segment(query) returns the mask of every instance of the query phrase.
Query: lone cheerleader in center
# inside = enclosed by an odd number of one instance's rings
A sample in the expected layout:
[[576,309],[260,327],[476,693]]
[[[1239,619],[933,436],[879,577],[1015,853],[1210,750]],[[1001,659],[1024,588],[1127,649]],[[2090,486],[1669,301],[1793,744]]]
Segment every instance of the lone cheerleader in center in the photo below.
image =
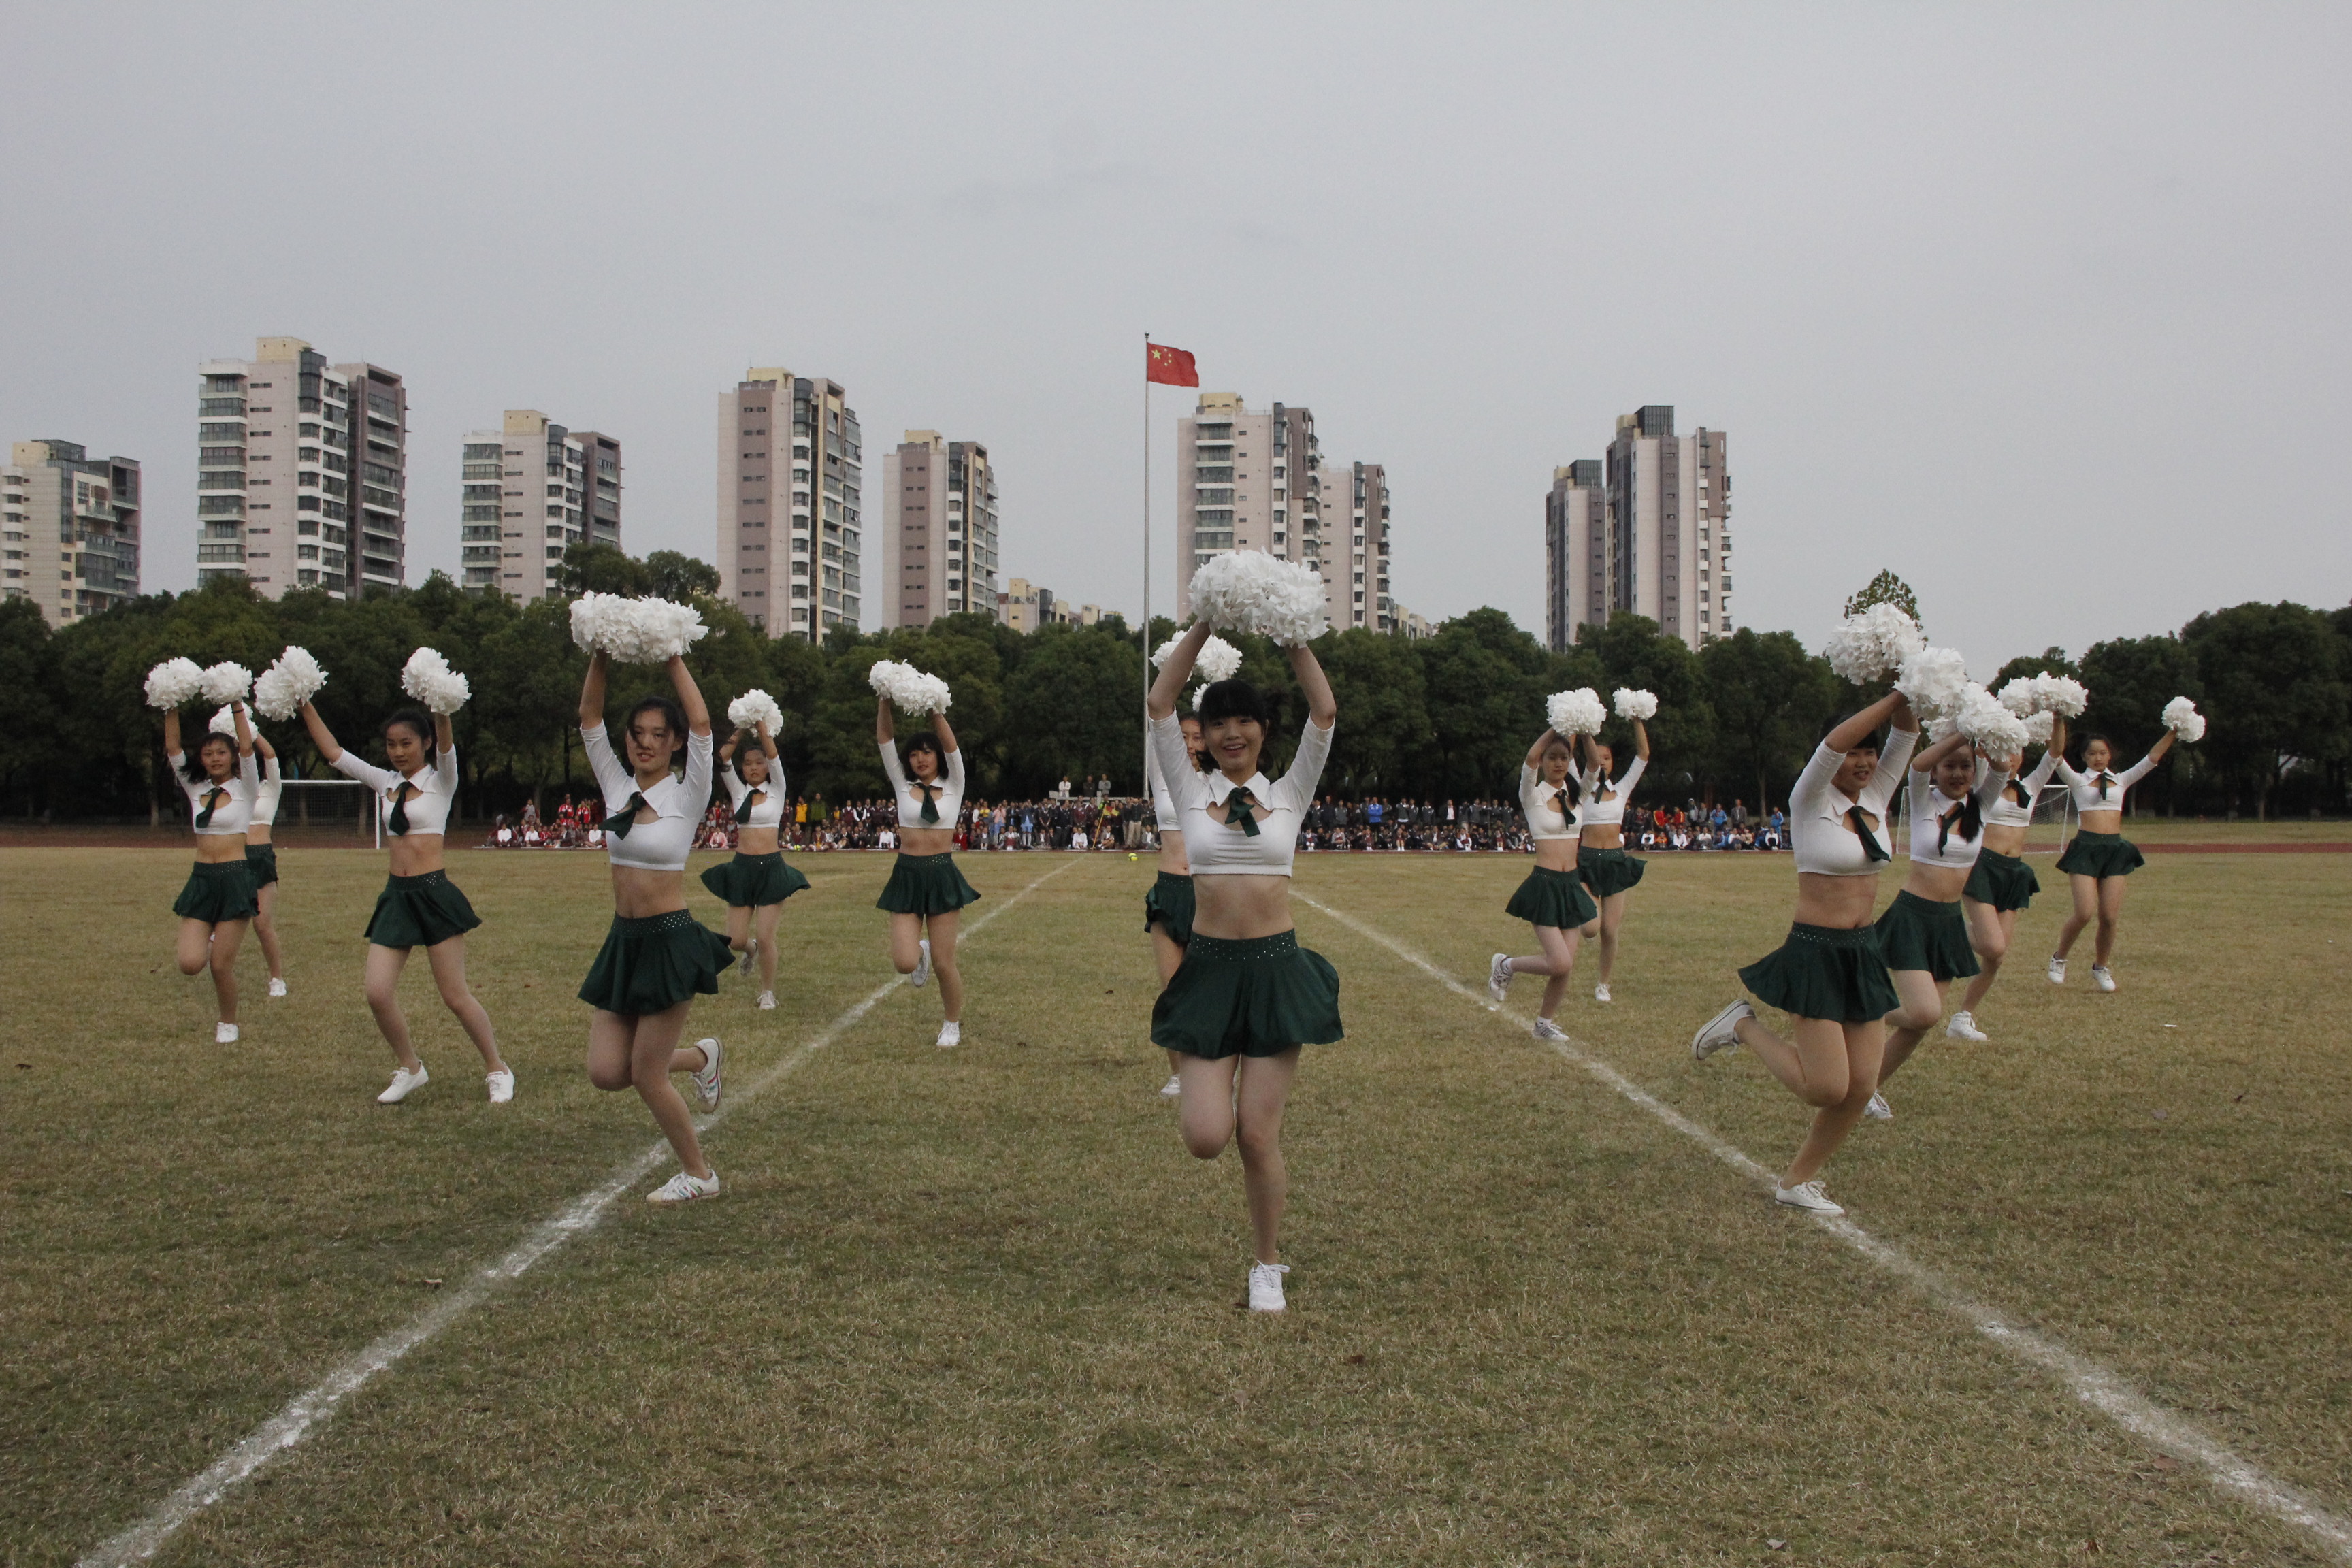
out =
[[1490,960],[1489,994],[1500,1004],[1517,973],[1545,975],[1544,994],[1531,1033],[1539,1040],[1559,1041],[1569,1037],[1553,1021],[1573,974],[1581,934],[1591,926],[1599,912],[1578,872],[1580,784],[1569,740],[1548,727],[1529,748],[1519,773],[1518,798],[1537,862],[1506,906],[1506,913],[1530,923],[1541,953],[1516,957],[1497,952]]
[[218,1007],[215,1043],[233,1044],[239,1039],[238,993],[234,965],[243,939],[257,908],[245,851],[247,833],[260,788],[253,734],[242,705],[233,708],[234,736],[207,732],[192,760],[183,752],[178,708],[164,709],[163,742],[167,761],[189,801],[196,843],[196,862],[173,909],[180,918],[175,960],[183,974],[194,975],[210,969]]
[[1341,1040],[1338,973],[1326,959],[1298,945],[1288,901],[1297,836],[1329,753],[1337,709],[1331,689],[1310,647],[1299,641],[1286,649],[1309,714],[1290,767],[1276,784],[1258,770],[1273,717],[1264,696],[1249,682],[1230,679],[1208,685],[1197,708],[1215,775],[1204,778],[1192,762],[1174,708],[1210,631],[1206,622],[1194,625],[1165,662],[1149,694],[1151,745],[1181,822],[1195,899],[1192,933],[1179,966],[1154,1005],[1153,1042],[1180,1055],[1179,1119],[1188,1151],[1202,1160],[1216,1159],[1230,1142],[1240,1143],[1255,1247],[1248,1293],[1251,1310],[1281,1311],[1286,1307],[1278,1236],[1288,1184],[1279,1133],[1303,1045]]
[[950,1048],[961,1044],[961,1017],[964,999],[956,947],[961,909],[981,899],[954,861],[954,830],[961,807],[966,778],[962,757],[944,710],[932,710],[930,733],[915,735],[908,742],[903,764],[894,741],[895,700],[887,689],[878,699],[876,735],[881,760],[897,798],[898,848],[889,879],[876,905],[890,915],[890,952],[893,964],[910,986],[920,987],[936,973],[945,1016],[935,1044]]
[[779,842],[785,807],[784,779],[769,719],[757,718],[749,732],[739,730],[719,754],[739,837],[732,860],[702,872],[701,883],[727,905],[727,940],[749,971],[756,963],[761,983],[756,1005],[764,1011],[775,1007],[776,929],[783,900],[812,885],[804,875],[785,861]]
[[2081,826],[2056,865],[2069,877],[2073,905],[2047,968],[2053,984],[2064,984],[2069,952],[2085,927],[2097,922],[2092,976],[2097,990],[2111,993],[2117,988],[2110,965],[2128,877],[2146,862],[2139,849],[2121,834],[2125,793],[2155,769],[2171,749],[2177,734],[2169,728],[2140,762],[2118,774],[2111,771],[2113,750],[2105,737],[2094,734],[2084,740],[2080,771],[2063,762],[2062,741],[2053,736],[2053,747],[2062,752],[2056,773],[2070,789]]

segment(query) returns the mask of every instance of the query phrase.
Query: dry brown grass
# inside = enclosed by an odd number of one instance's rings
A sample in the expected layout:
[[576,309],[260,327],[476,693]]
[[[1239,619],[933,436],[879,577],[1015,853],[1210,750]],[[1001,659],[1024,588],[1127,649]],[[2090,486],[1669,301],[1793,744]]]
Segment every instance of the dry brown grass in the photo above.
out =
[[[1043,887],[972,945],[966,1047],[935,1051],[936,993],[900,994],[713,1134],[726,1197],[667,1214],[636,1202],[411,1358],[165,1552],[184,1563],[2057,1563],[2310,1562],[2308,1543],[2158,1458],[1534,1042],[1312,910],[1301,934],[1340,967],[1350,1040],[1310,1052],[1291,1116],[1293,1312],[1275,1321],[1234,1310],[1247,1258],[1235,1166],[1181,1152],[1144,1027],[1155,982],[1137,912],[1150,866],[1097,857]],[[158,852],[15,850],[0,856],[9,1102],[0,1428],[0,1549],[8,1563],[61,1563],[121,1527],[337,1362],[651,1142],[635,1101],[587,1088],[576,985],[609,910],[595,857],[460,856],[453,870],[489,922],[473,942],[475,979],[522,1079],[516,1104],[491,1110],[458,1032],[416,976],[411,1012],[436,1082],[396,1110],[370,1103],[390,1065],[357,994],[358,931],[383,871],[373,855],[289,850],[284,910],[296,994],[250,1005],[244,1046],[212,1047],[205,986],[171,970],[167,908],[184,858]],[[1831,1173],[1863,1225],[2131,1378],[2277,1475],[2341,1506],[2352,1496],[2352,1337],[2341,1282],[2352,1234],[2352,1069],[2342,1048],[2348,880],[2335,857],[2164,857],[2134,882],[2115,996],[2040,979],[2054,901],[2030,913],[2020,962],[1983,1012],[1992,1045],[1927,1048]],[[1786,923],[1787,860],[1692,857],[1657,861],[1636,900],[1612,1009],[1579,992],[1561,1017],[1596,1055],[1771,1165],[1793,1144],[1801,1112],[1741,1053],[1692,1065],[1688,1032]],[[698,1011],[735,1046],[739,1079],[781,1058],[881,979],[878,857],[805,860],[817,887],[788,909],[781,1011],[758,1015],[740,983]],[[1469,979],[1525,934],[1499,913],[1523,860],[1363,856],[1302,860],[1301,886]],[[991,900],[1018,891],[1057,857],[968,858]]]

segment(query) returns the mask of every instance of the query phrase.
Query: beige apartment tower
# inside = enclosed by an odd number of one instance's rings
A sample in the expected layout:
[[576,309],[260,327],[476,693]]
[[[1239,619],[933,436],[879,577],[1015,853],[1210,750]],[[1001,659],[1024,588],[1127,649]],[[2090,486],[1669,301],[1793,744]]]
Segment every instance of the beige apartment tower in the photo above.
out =
[[222,576],[242,577],[270,599],[299,588],[319,588],[336,597],[355,597],[368,588],[398,588],[404,581],[406,394],[398,374],[364,363],[334,365],[298,337],[263,337],[252,361],[215,360],[199,366],[198,577],[200,584]]
[[1607,493],[1603,480],[1603,465],[1600,459],[1582,459],[1555,468],[1552,488],[1546,499],[1546,630],[1548,646],[1555,652],[1565,651],[1576,641],[1580,627],[1605,622],[1609,599],[1609,563],[1611,557]]
[[1000,599],[997,584],[999,526],[995,474],[985,447],[976,442],[944,440],[937,431],[909,430],[897,449],[885,457],[881,626],[920,626],[941,616],[977,612],[997,619]]
[[507,410],[501,429],[469,432],[464,441],[462,485],[462,581],[466,587],[528,600],[562,593],[562,568],[567,549],[583,542],[621,547],[622,461],[618,439],[597,432],[571,430],[535,410]]
[[1269,410],[1251,412],[1237,394],[1202,393],[1193,416],[1178,421],[1178,621],[1191,616],[1190,586],[1192,573],[1213,554],[1235,549],[1256,549],[1286,560],[1320,566],[1318,481],[1319,448],[1310,409],[1276,403]]
[[1685,437],[1675,434],[1674,405],[1645,405],[1618,420],[1616,435],[1601,462],[1584,460],[1558,470],[1547,501],[1548,629],[1553,647],[1564,647],[1582,626],[1604,624],[1612,614],[1645,616],[1695,649],[1732,631],[1729,517],[1731,509],[1727,433],[1702,427]]
[[1385,632],[1398,629],[1390,595],[1389,498],[1383,465],[1325,460],[1318,467],[1320,568],[1326,585],[1327,614],[1334,629],[1360,628]]
[[25,599],[36,604],[51,627],[62,626],[123,603],[139,593],[141,465],[129,458],[91,458],[82,446],[57,438],[14,442],[8,466],[0,468],[0,599]]
[[835,626],[860,627],[862,443],[857,419],[839,384],[821,378],[796,377],[787,369],[753,367],[734,390],[719,397],[717,545],[722,595],[772,636],[793,635],[815,642]]

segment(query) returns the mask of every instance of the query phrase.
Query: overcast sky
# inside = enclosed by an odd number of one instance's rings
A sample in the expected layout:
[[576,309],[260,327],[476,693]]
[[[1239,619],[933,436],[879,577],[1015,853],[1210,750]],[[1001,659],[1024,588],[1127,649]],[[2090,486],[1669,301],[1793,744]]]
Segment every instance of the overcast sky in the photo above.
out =
[[[1328,455],[1385,462],[1393,491],[1394,596],[1433,619],[1493,604],[1541,633],[1541,500],[1555,464],[1601,454],[1618,415],[1653,401],[1730,437],[1737,620],[1821,640],[1844,596],[1886,564],[1917,586],[1929,629],[1987,673],[2009,654],[2172,628],[2199,610],[2249,599],[2352,600],[2344,462],[2352,217],[2352,7],[2263,5],[1142,6],[66,5],[5,1],[0,438],[58,436],[146,464],[149,589],[193,584],[195,365],[280,332],[401,371],[411,387],[410,580],[457,563],[460,437],[524,405],[625,442],[626,546],[714,554],[715,396],[755,363],[840,380],[865,424],[869,518],[884,453],[908,426],[985,442],[1002,476],[1004,571],[1130,614],[1139,603],[1142,333],[1197,353],[1205,388],[1311,406]],[[1159,608],[1171,602],[1174,424],[1192,395],[1155,392]],[[867,625],[875,624],[879,550],[868,544]]]

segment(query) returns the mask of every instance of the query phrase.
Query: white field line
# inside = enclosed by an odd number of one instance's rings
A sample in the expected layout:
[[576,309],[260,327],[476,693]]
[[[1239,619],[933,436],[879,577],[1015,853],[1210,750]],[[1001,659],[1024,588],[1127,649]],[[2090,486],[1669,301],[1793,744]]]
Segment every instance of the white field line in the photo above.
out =
[[[2352,1564],[2352,1521],[2263,1471],[2182,1416],[2151,1400],[2114,1372],[2042,1332],[2015,1323],[1959,1286],[1844,1217],[1808,1215],[1826,1231],[2013,1356],[2057,1375],[2077,1397],[2147,1444],[2201,1470],[2215,1487],[2302,1531],[2336,1561]],[[1775,1184],[1778,1174],[1725,1140],[1660,1101],[1607,1064],[1568,1040],[1548,1043],[1558,1054],[1752,1182]],[[1486,991],[1464,984],[1405,945],[1364,922],[1294,889],[1293,897],[1413,965],[1459,996],[1524,1026],[1532,1020],[1513,1009],[1496,1007]]]
[[[340,1364],[184,1484],[138,1523],[82,1555],[75,1568],[116,1568],[150,1560],[194,1515],[218,1502],[285,1451],[300,1443],[347,1398],[560,1247],[595,1228],[614,1202],[672,1155],[667,1142],[659,1140],[614,1171],[604,1183],[574,1199],[530,1230],[511,1250],[407,1322],[383,1335]],[[740,1089],[730,1087],[720,1110],[698,1122],[706,1132],[747,1100],[767,1090],[846,1032],[904,982],[896,976],[839,1015],[818,1035],[787,1053],[763,1074]],[[963,928],[959,940],[966,942],[1045,882],[1081,863],[1076,859],[1045,874]]]

